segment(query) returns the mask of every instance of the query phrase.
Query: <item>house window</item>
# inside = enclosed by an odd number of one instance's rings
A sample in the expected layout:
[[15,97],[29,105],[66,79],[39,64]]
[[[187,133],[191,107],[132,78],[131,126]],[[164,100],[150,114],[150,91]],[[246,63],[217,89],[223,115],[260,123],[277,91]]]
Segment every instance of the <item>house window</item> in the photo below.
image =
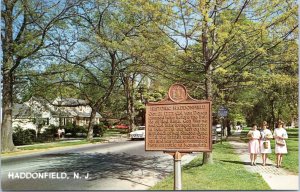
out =
[[73,119],[72,118],[68,118],[67,121],[67,123],[73,123]]
[[83,126],[83,121],[80,117],[79,119],[78,122],[79,120],[79,125],[82,126]]
[[63,118],[62,124],[63,126],[66,125],[66,118]]

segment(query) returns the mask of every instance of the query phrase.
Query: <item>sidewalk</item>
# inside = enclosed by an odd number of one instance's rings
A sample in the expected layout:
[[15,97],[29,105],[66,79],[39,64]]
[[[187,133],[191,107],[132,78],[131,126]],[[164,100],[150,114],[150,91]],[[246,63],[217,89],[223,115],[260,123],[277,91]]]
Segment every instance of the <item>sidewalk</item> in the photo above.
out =
[[260,155],[258,155],[257,160],[257,165],[255,166],[251,166],[248,150],[248,144],[240,140],[240,131],[236,131],[232,136],[228,137],[227,141],[230,143],[237,153],[242,161],[243,161],[245,167],[249,172],[258,173],[261,175],[268,184],[272,190],[297,190],[298,192],[299,186],[299,179],[298,175],[296,175],[282,168],[276,168],[274,162],[273,162],[269,159],[267,159],[267,164],[266,166],[262,166],[262,160]]

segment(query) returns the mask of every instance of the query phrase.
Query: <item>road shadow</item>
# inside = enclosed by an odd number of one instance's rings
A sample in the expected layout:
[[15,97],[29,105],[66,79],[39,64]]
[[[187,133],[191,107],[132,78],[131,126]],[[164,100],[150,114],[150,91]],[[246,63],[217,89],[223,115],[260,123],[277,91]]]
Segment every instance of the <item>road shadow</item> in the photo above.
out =
[[45,165],[38,168],[37,172],[66,172],[68,176],[73,177],[74,173],[78,173],[81,175],[85,175],[89,172],[89,179],[86,180],[90,181],[105,178],[127,179],[134,178],[144,178],[148,176],[154,176],[159,179],[163,178],[172,172],[172,164],[173,162],[160,156],[146,156],[132,155],[124,153],[117,154],[115,153],[95,153],[91,154],[81,153],[68,153],[64,154],[46,154],[35,160],[36,164],[40,161],[45,161],[45,157],[50,164]]

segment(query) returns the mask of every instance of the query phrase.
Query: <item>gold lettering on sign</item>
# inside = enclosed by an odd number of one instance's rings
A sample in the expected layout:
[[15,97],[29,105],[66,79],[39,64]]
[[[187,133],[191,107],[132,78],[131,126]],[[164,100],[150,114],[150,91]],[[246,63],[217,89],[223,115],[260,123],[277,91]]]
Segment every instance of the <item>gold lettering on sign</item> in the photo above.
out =
[[[146,150],[165,150],[198,151],[209,151],[210,144],[211,140],[211,136],[210,103],[208,102],[204,103],[185,103],[169,104],[158,106],[146,106],[147,113],[146,118]],[[180,89],[174,89],[174,97],[179,98],[181,93]]]

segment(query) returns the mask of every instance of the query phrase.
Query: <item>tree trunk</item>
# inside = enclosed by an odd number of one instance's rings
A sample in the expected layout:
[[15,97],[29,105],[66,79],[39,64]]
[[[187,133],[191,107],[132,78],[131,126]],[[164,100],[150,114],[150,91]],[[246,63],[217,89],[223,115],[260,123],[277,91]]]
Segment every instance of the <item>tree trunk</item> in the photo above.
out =
[[278,110],[277,117],[277,121],[279,121],[282,117],[282,113],[280,107]]
[[135,126],[135,119],[134,121],[135,115],[134,100],[134,77],[131,82],[128,83],[130,83],[129,92],[130,93],[129,100],[130,106],[129,104],[130,112],[129,116],[130,120],[129,118],[130,127],[130,131],[132,131]]
[[[202,45],[203,57],[205,65],[206,70],[205,79],[205,85],[206,95],[206,99],[211,100],[212,100],[212,69],[213,69],[211,64],[209,61],[209,52],[207,42],[208,39],[207,34],[206,26],[203,30],[202,39]],[[212,164],[213,162],[213,154],[210,152],[203,152],[203,164]]]
[[129,132],[133,131],[134,125],[135,127],[134,114],[135,110],[134,107],[134,103],[133,96],[132,94],[129,98],[128,106],[128,110],[129,124]]
[[7,152],[15,150],[15,145],[14,147],[12,135],[13,134],[12,121],[13,94],[13,78],[12,69],[14,64],[13,53],[13,18],[12,14],[13,4],[6,3],[6,12],[3,16],[5,22],[5,26],[4,28],[5,32],[5,36],[2,40],[3,60],[3,64],[2,68],[3,76],[2,105],[3,109],[1,128],[1,152]]
[[131,82],[130,80],[130,76],[124,75],[123,80],[124,89],[126,98],[126,104],[127,118],[129,122],[129,127],[128,132],[131,132],[133,129],[135,125],[134,116],[135,111],[134,106],[134,87],[133,89],[134,77]]
[[296,123],[295,122],[296,117],[295,119],[295,117],[297,116],[293,115],[291,117],[291,128],[294,128]]
[[9,72],[5,72],[3,76],[3,92],[2,90],[3,96],[3,112],[2,116],[1,133],[1,151],[3,152],[7,152],[15,150],[15,145],[14,147],[12,135],[13,134],[12,121],[12,104],[13,106],[12,99],[12,78],[10,73]]
[[88,128],[87,140],[90,141],[94,140],[93,139],[93,126],[95,125],[96,119],[96,115],[97,109],[96,107],[92,107],[92,109],[89,123]]
[[276,124],[275,121],[276,123],[275,116],[275,108],[274,104],[275,106],[274,100],[271,100],[271,123],[270,121],[271,130],[275,130],[274,129],[276,125]]
[[231,136],[231,129],[230,125],[230,121],[227,117],[226,122],[227,132],[227,136]]
[[[209,64],[208,69],[206,75],[205,85],[206,89],[206,99],[211,100],[212,98],[212,66],[210,65]],[[213,156],[212,152],[204,152],[203,155],[203,164],[212,164],[213,162]]]

